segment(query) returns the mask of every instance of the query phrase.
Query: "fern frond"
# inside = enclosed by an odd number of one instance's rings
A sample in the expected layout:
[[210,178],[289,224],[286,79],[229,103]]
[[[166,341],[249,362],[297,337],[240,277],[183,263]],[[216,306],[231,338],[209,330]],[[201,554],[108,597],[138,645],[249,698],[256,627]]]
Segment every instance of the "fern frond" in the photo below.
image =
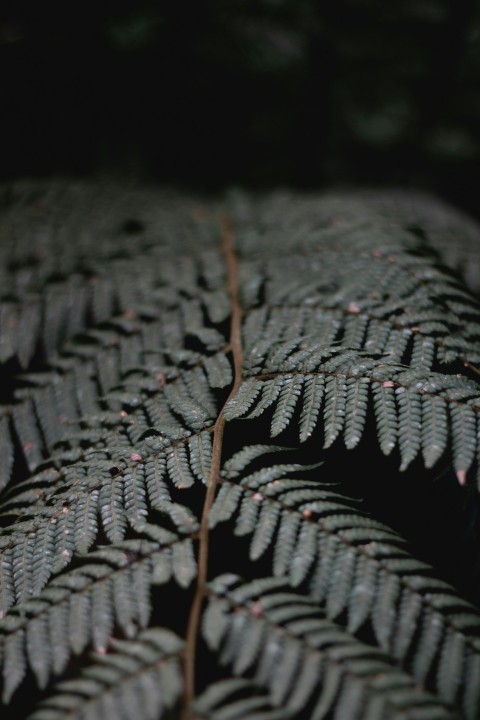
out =
[[[210,526],[233,521],[235,534],[251,536],[249,555],[253,562],[273,547],[273,570],[278,577],[286,576],[293,587],[299,587],[306,579],[309,595],[324,607],[327,618],[336,619],[346,615],[345,621],[350,631],[356,632],[369,621],[379,646],[398,660],[421,684],[427,682],[447,702],[452,703],[460,689],[461,679],[470,660],[480,655],[480,615],[474,607],[457,596],[452,587],[434,577],[430,567],[410,556],[407,544],[399,535],[361,511],[359,507],[318,479],[304,480],[289,475],[301,473],[301,466],[268,466],[251,474],[244,472],[238,477],[226,474],[210,514]],[[425,627],[426,637],[414,637],[415,627]],[[443,683],[445,665],[448,669],[450,683]],[[448,651],[455,638],[456,653]],[[480,708],[480,690],[476,702]]]
[[238,419],[251,420],[260,416],[270,407],[274,407],[270,436],[276,436],[292,423],[296,405],[300,403],[299,439],[304,443],[319,425],[323,430],[325,449],[341,435],[348,450],[356,447],[363,435],[369,402],[373,399],[380,447],[388,455],[397,444],[401,457],[400,470],[404,470],[423,452],[426,465],[430,468],[450,447],[457,471],[468,472],[475,458],[478,440],[475,434],[480,408],[480,395],[477,383],[462,377],[420,370],[413,370],[352,350],[334,347],[321,348],[313,347],[293,354],[278,367],[265,360],[265,373],[245,380],[227,406],[225,416],[230,421]]
[[293,716],[292,711],[287,708],[273,708],[267,692],[251,680],[240,678],[229,678],[212,684],[197,698],[194,704],[194,710],[199,717],[208,720],[243,720],[247,718],[251,720],[290,720]]
[[[40,590],[53,572],[58,572],[70,564],[76,552],[83,552],[91,546],[97,533],[99,517],[104,531],[111,542],[119,542],[123,539],[129,523],[135,525],[141,524],[147,513],[145,494],[146,489],[158,504],[153,506],[167,515],[181,531],[195,532],[196,522],[186,508],[183,512],[170,500],[170,495],[158,477],[159,459],[153,457],[148,468],[152,467],[154,487],[151,474],[147,484],[146,473],[140,458],[134,455],[124,469],[113,476],[107,471],[80,476],[78,486],[71,485],[63,492],[61,486],[58,492],[48,496],[48,504],[40,504],[31,518],[13,525],[9,534],[4,535],[4,546],[0,550],[0,558],[8,557],[5,568],[11,568],[13,585],[17,603]],[[4,605],[0,609],[4,611],[10,606]],[[107,468],[111,466],[111,461],[107,460]],[[96,461],[94,456],[89,462]]]
[[178,702],[182,689],[182,681],[179,658],[182,648],[182,641],[169,630],[161,628],[151,628],[141,632],[135,640],[111,640],[111,652],[105,655],[92,654],[93,662],[76,677],[59,683],[54,694],[40,703],[37,710],[28,717],[32,720],[62,720],[68,717],[81,717],[87,720],[96,720],[101,717],[107,720],[128,720],[133,717],[143,720],[157,720]]
[[[417,233],[409,218],[376,209],[375,202],[345,195],[309,197],[278,193],[250,198],[235,192],[220,206],[153,190],[129,193],[59,183],[15,190],[3,198],[0,251],[0,362],[5,382],[0,418],[0,650],[4,704],[14,715],[29,684],[44,698],[33,718],[184,718],[271,720],[287,718],[478,720],[480,709],[480,614],[418,557],[431,556],[443,577],[457,577],[473,568],[467,591],[474,596],[478,499],[472,478],[480,474],[480,308],[456,275],[439,264],[447,247],[429,240],[441,231],[437,222]],[[434,517],[434,539],[413,546],[378,519],[377,468],[369,468],[375,435],[389,471],[383,479],[408,510],[407,490],[436,477],[431,507],[448,515],[440,550],[434,547],[441,518]],[[384,508],[393,526],[406,527],[396,508]],[[420,512],[415,508],[409,533],[417,537]],[[352,478],[344,475],[350,449],[355,462]],[[56,690],[48,686],[54,676],[67,681]],[[361,502],[347,496],[352,481]],[[450,496],[459,504],[450,522]],[[185,636],[184,645],[166,626]]]
[[[63,672],[72,653],[79,654],[91,644],[97,652],[106,652],[115,622],[127,637],[133,637],[148,624],[151,612],[150,594],[152,585],[164,584],[173,578],[183,587],[188,587],[197,573],[190,539],[181,537],[160,527],[144,524],[138,527],[147,538],[123,541],[90,553],[79,567],[52,579],[42,591],[37,591],[34,597],[20,602],[5,614],[0,622],[0,654],[4,680],[3,699],[7,703],[23,677],[21,669],[30,666],[40,687],[45,687],[51,675]],[[11,668],[16,665],[19,672],[11,674]]]
[[232,575],[218,578],[210,584],[211,597],[204,617],[203,632],[210,647],[219,652],[221,663],[230,664],[235,674],[252,670],[256,682],[268,688],[271,702],[276,707],[284,707],[300,716],[302,712],[313,718],[323,718],[333,706],[346,717],[371,718],[375,707],[375,717],[384,718],[418,717],[447,718],[454,716],[447,708],[422,689],[407,675],[396,669],[381,652],[359,642],[339,627],[322,616],[315,603],[300,595],[287,591],[283,579],[267,578],[239,586]]

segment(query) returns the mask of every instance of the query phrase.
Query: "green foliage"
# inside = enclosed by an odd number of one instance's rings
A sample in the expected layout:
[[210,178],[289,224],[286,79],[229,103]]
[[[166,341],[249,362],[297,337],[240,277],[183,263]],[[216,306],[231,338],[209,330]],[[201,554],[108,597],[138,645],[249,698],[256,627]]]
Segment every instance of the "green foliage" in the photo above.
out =
[[[4,190],[1,255],[0,351],[5,388],[1,414],[0,651],[4,717],[17,717],[27,689],[31,720],[193,718],[263,720],[294,718],[429,720],[480,717],[480,597],[454,568],[466,546],[459,539],[450,559],[430,553],[412,510],[424,495],[422,526],[442,511],[447,519],[442,530],[450,540],[458,530],[448,525],[461,504],[461,519],[474,538],[480,479],[480,315],[473,282],[459,273],[480,261],[479,233],[471,222],[429,199],[405,194],[307,197],[279,193],[257,198],[231,193],[221,205],[152,190],[126,193],[122,188],[21,184]],[[398,510],[381,499],[380,484],[403,502]],[[464,238],[453,256],[444,238]],[[476,547],[464,572],[475,577]]]

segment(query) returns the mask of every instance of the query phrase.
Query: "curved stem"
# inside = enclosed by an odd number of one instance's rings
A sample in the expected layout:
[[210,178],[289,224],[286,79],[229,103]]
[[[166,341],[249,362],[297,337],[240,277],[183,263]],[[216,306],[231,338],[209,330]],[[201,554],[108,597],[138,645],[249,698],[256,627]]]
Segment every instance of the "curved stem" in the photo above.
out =
[[209,514],[214,500],[217,487],[219,483],[224,432],[226,423],[224,411],[227,403],[237,392],[242,380],[243,353],[241,339],[241,327],[242,311],[238,294],[238,262],[235,254],[233,233],[229,219],[222,216],[222,229],[221,246],[227,268],[227,287],[231,302],[230,343],[234,368],[234,381],[228,397],[218,416],[214,426],[211,470],[204,503],[199,534],[198,569],[196,592],[193,599],[188,622],[185,646],[184,673],[185,683],[183,720],[194,720],[191,705],[195,695],[195,679],[196,649],[203,602],[206,596],[209,552]]

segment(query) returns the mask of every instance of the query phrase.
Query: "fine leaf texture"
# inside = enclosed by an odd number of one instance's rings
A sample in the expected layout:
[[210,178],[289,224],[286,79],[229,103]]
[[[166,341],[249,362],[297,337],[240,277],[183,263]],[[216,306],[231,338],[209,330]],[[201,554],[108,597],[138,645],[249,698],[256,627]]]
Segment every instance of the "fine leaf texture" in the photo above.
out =
[[[0,366],[5,387],[0,400],[0,680],[2,718],[110,720],[195,720],[479,720],[480,714],[479,508],[480,464],[480,311],[466,259],[479,251],[480,233],[475,224],[423,195],[365,192],[303,196],[279,191],[254,197],[236,191],[214,201],[185,196],[172,191],[70,182],[30,183],[24,181],[2,189],[0,261]],[[457,226],[462,242],[457,254],[449,248]]]

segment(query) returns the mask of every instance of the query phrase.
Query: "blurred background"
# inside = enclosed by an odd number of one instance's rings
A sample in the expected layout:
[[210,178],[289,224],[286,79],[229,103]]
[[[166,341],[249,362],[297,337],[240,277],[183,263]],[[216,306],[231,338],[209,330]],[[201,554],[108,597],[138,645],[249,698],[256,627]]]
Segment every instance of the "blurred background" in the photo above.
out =
[[382,0],[176,0],[169,2],[128,1],[23,3],[4,2],[0,11],[0,180],[29,176],[115,177],[171,184],[206,193],[234,185],[261,189],[282,186],[303,189],[381,185],[415,187],[434,191],[480,219],[480,12],[477,0],[404,0],[395,3]]

